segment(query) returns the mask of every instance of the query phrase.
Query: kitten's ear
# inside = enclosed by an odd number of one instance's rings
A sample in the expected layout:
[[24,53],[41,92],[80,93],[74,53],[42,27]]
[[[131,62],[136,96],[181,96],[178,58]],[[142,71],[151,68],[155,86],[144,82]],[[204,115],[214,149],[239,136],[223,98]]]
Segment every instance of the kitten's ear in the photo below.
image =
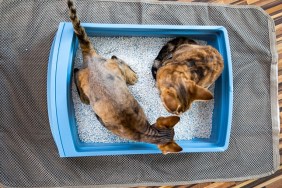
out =
[[193,96],[193,99],[196,100],[209,100],[213,99],[213,95],[209,90],[205,88],[195,84],[192,89],[193,90],[190,90]]
[[159,117],[156,122],[156,124],[155,124],[157,128],[164,129],[164,128],[169,129],[173,128],[180,120],[180,117],[176,116],[169,116],[167,117]]
[[182,151],[182,148],[174,141],[172,141],[166,144],[158,144],[158,148],[162,151],[163,154],[174,153],[176,153]]

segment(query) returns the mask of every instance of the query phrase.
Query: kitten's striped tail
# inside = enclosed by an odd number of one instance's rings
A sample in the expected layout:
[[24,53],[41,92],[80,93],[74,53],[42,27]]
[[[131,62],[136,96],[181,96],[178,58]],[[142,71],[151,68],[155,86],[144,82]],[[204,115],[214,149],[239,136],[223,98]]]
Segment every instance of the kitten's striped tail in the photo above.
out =
[[92,44],[86,33],[84,28],[81,26],[80,21],[77,16],[76,11],[76,9],[74,5],[73,1],[69,0],[67,2],[68,5],[70,18],[72,22],[74,30],[78,38],[82,52],[82,53],[86,55],[92,52],[93,54],[93,51],[96,55],[96,53]]

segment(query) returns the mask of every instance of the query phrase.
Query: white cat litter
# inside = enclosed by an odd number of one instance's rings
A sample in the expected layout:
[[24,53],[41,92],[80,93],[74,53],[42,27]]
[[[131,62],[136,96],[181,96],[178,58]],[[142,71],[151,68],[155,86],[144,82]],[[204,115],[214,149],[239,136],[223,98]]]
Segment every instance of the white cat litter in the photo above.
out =
[[[158,90],[155,86],[155,81],[152,76],[151,71],[151,67],[155,58],[160,50],[171,38],[134,37],[92,37],[91,40],[98,53],[104,57],[109,58],[114,55],[123,60],[138,74],[138,82],[134,85],[129,87],[130,91],[142,107],[148,119],[151,124],[155,123],[156,119],[161,116],[168,116],[173,115],[166,111],[161,102],[159,95]],[[113,134],[101,125],[97,119],[90,105],[86,105],[81,102],[76,89],[75,85],[73,80],[72,87],[72,93],[76,120],[79,137],[82,142],[89,143],[105,143],[132,142],[130,141],[119,137]],[[202,102],[194,102],[189,110],[184,113],[180,116],[180,122],[175,127],[175,140],[188,140],[194,138],[209,138],[211,133],[212,121],[212,117],[214,106],[214,100]],[[82,57],[81,50],[78,49],[75,60],[74,68],[79,68],[82,63]],[[211,86],[210,90],[213,94],[214,86]]]

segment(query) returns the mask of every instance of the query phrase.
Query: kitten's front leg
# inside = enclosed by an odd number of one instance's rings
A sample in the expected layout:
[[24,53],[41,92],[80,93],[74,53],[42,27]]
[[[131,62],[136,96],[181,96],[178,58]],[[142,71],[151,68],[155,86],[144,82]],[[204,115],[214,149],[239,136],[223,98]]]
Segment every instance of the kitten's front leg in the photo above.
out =
[[137,82],[138,78],[137,74],[132,70],[130,66],[126,64],[123,60],[120,59],[115,56],[112,56],[111,59],[116,60],[116,62],[124,77],[127,84],[133,85]]
[[126,83],[132,85],[133,85],[137,82],[138,78],[137,74],[133,71],[129,65],[125,64],[123,66],[124,74],[125,72]]

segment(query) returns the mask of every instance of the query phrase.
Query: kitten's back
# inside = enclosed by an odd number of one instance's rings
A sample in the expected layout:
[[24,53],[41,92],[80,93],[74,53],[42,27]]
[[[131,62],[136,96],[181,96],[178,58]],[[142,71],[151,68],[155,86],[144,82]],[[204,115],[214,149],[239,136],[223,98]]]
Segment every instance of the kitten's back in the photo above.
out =
[[191,80],[195,81],[195,83],[203,87],[208,87],[219,77],[223,70],[224,66],[223,59],[219,52],[214,48],[208,45],[198,45],[184,44],[178,47],[173,55],[172,60],[176,63],[185,64],[189,67],[188,71],[191,75]]

